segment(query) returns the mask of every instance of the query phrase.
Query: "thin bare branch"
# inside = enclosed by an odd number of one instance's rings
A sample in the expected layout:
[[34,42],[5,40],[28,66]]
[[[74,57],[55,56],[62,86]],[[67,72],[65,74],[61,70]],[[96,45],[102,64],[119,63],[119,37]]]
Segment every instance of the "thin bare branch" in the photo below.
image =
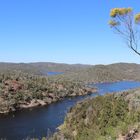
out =
[[131,49],[137,54],[140,55],[140,52],[138,50],[138,43],[140,36],[139,31],[135,28],[134,23],[135,23],[134,20],[134,16],[131,8],[117,8],[116,14],[113,10],[113,12],[112,17],[117,24],[118,21],[119,25],[117,25],[113,26],[115,33],[119,34],[125,41],[127,46]]

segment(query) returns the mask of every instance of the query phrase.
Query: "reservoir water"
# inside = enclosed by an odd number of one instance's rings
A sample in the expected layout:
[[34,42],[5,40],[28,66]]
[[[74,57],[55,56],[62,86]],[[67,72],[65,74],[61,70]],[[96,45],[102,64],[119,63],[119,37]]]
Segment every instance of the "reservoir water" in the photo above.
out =
[[[37,108],[23,110],[8,114],[9,115],[0,116],[0,139],[3,138],[10,140],[19,140],[26,139],[27,137],[31,138],[35,137],[36,138],[40,138],[48,135],[53,133],[58,129],[56,129],[59,125],[63,123],[64,119],[69,108],[76,104],[77,102],[89,97],[93,97],[98,95],[94,93],[89,95],[76,97],[70,98],[66,98],[61,101],[42,107],[35,107]],[[99,95],[104,95],[105,93],[109,93],[121,91],[135,88],[140,87],[140,82],[124,81],[120,82],[108,83],[103,83],[91,85],[88,86],[96,86],[99,90]]]

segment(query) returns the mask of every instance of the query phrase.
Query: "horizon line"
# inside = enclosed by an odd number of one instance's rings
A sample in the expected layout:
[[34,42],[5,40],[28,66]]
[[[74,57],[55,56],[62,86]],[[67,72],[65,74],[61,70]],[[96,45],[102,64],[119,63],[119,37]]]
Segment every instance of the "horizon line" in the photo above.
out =
[[92,65],[90,66],[99,65],[106,65],[117,64],[121,63],[119,64],[140,64],[140,63],[128,62],[117,62],[104,64],[102,63],[95,64],[83,63],[70,63],[60,62],[46,61],[35,61],[23,62],[19,62],[5,61],[0,61],[0,63],[5,63],[9,64],[7,63],[12,64],[27,64],[40,63],[46,63],[59,64],[73,65]]

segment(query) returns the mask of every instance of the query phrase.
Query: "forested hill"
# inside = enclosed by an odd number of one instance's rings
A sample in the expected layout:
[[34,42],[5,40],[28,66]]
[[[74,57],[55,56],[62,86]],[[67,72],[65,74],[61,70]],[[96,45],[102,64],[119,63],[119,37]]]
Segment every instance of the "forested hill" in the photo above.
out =
[[10,70],[10,71],[13,70],[19,70],[23,72],[35,74],[46,74],[48,72],[72,72],[81,70],[91,67],[90,65],[74,64],[73,65],[60,63],[43,62],[33,63],[5,63],[1,62],[0,65],[0,72],[4,72]]
[[111,94],[107,94],[103,96],[98,96],[95,98],[90,98],[76,104],[76,106],[72,107],[65,118],[64,123],[59,127],[60,131],[54,134],[54,136],[48,140],[63,140],[61,139],[70,140],[140,140],[140,107],[140,98],[139,92],[140,94],[140,89],[134,89],[136,90],[132,90]]
[[32,63],[28,64],[36,68],[37,70],[38,68],[41,73],[42,74],[46,74],[48,72],[64,72],[62,73],[76,72],[80,70],[84,70],[91,67],[91,65],[76,64],[70,64],[58,63],[44,62],[41,62],[37,63]]
[[68,64],[44,62],[41,62],[37,63],[0,63],[0,72],[10,71],[15,70],[21,71],[27,73],[46,75],[48,71],[49,72],[64,72],[64,74],[59,75],[51,77],[54,78],[56,80],[66,79],[67,80],[72,80],[88,82],[110,82],[120,80],[140,80],[140,64],[126,63],[119,63],[107,65],[88,65],[74,64],[72,65]]
[[140,65],[138,64],[120,63],[115,63],[117,64],[105,65],[96,65],[89,68],[83,69],[85,70],[80,70],[75,72],[71,72],[61,75],[60,75],[53,77],[57,79],[57,80],[62,78],[73,80],[78,80],[86,82],[109,82],[123,80],[140,80]]

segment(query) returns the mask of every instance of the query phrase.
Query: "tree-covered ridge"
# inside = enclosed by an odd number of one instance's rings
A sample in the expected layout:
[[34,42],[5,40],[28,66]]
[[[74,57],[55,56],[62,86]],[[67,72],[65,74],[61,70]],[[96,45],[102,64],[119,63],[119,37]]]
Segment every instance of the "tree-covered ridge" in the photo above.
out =
[[117,64],[103,65],[96,65],[86,69],[73,72],[65,73],[62,75],[53,76],[54,79],[58,80],[62,79],[73,80],[78,80],[84,82],[91,82],[95,83],[102,82],[122,81],[123,80],[140,80],[140,65],[138,64],[120,63],[115,63]]
[[[75,106],[71,108],[65,119],[64,123],[60,128],[60,132],[56,133],[51,140],[59,140],[63,139],[68,140],[109,140],[109,139],[114,140],[118,139],[119,140],[120,137],[124,139],[125,140],[129,140],[137,134],[140,130],[140,89],[129,91],[124,92],[107,95],[103,96],[99,96],[93,99],[88,99],[84,101],[79,103]],[[131,135],[132,130],[134,131],[134,136]]]
[[4,113],[17,110],[18,109],[31,107],[39,105],[45,105],[63,99],[64,97],[71,96],[75,96],[87,94],[91,92],[95,92],[96,91],[94,88],[92,89],[84,86],[84,85],[77,81],[68,81],[64,80],[60,81],[55,81],[50,78],[42,76],[40,76],[24,73],[20,71],[12,71],[14,72],[10,72],[0,73],[0,113]]
[[2,63],[1,61],[0,66],[0,72],[10,71],[12,70],[16,70],[31,74],[36,74],[41,75],[45,74],[46,76],[47,72],[66,72],[77,71],[83,69],[89,68],[90,66],[90,65],[74,64],[73,65],[67,64],[58,63],[44,62],[28,63]]
[[96,82],[94,83],[101,82],[109,82],[121,80],[140,80],[140,66],[139,64],[123,63],[119,63],[107,65],[94,65],[96,66],[90,65],[79,65],[81,64],[71,65],[65,64],[49,63],[45,62],[43,63],[39,62],[41,63],[21,63],[17,64],[13,63],[0,63],[0,73],[2,73],[8,71],[14,71],[12,70],[20,71],[24,73],[39,75],[45,75],[46,77],[47,72],[64,72],[61,74],[56,76],[52,76],[50,77],[54,80],[60,81],[64,80],[69,81],[67,80],[73,81],[92,82]]

